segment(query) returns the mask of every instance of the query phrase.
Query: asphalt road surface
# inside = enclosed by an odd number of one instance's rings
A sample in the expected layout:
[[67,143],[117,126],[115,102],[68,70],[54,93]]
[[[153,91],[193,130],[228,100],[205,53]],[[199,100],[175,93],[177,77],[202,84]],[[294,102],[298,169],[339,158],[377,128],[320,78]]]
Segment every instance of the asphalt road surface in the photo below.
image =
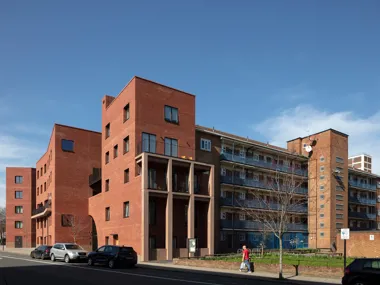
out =
[[[5,253],[0,253],[0,285],[48,284],[57,285],[104,285],[106,284],[119,285],[131,284],[136,285],[168,285],[181,284],[185,285],[189,284],[208,285],[238,285],[249,284],[262,285],[283,284],[285,282],[271,279],[259,279],[252,276],[241,278],[226,276],[218,276],[207,273],[201,273],[189,270],[174,270],[150,267],[139,266],[129,269],[110,269],[100,266],[90,267],[85,264],[67,264],[58,261],[56,262],[36,260],[20,255]],[[321,285],[313,282],[305,282],[304,285]]]

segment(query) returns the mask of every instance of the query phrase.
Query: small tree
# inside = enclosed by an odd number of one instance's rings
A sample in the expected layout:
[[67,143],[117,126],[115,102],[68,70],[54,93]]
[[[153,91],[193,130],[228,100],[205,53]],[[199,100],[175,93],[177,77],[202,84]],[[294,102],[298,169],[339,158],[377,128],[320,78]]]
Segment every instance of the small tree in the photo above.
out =
[[70,227],[70,234],[73,239],[73,243],[77,243],[79,239],[84,238],[86,238],[90,230],[91,232],[90,221],[89,217],[85,217],[73,215],[63,215],[63,224],[68,227]]
[[[265,233],[271,232],[279,239],[279,278],[283,279],[283,245],[282,240],[283,236],[289,229],[289,225],[291,225],[291,218],[293,214],[299,212],[303,207],[307,207],[307,193],[302,194],[301,188],[302,180],[296,180],[294,174],[289,174],[277,172],[268,183],[271,189],[271,190],[265,192],[257,191],[252,191],[250,192],[254,197],[252,201],[246,200],[238,200],[238,202],[247,216],[252,220],[262,224],[264,234]],[[251,201],[255,207],[250,207]]]
[[0,245],[2,245],[4,251],[4,240],[6,228],[6,209],[4,207],[0,207]]

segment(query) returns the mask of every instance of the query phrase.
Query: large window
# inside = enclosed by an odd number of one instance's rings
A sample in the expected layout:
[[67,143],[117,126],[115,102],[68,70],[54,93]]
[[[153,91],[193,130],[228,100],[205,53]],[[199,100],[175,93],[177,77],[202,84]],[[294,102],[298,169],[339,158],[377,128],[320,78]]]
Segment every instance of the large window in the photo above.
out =
[[210,153],[211,149],[211,140],[201,138],[200,146],[201,150],[209,151]]
[[130,108],[128,103],[124,108],[123,121],[123,122],[127,121],[130,117]]
[[106,221],[110,221],[110,207],[107,207],[105,210],[105,219]]
[[178,155],[178,140],[169,138],[165,138],[165,155],[177,157]]
[[[61,142],[61,147],[63,151],[70,152],[74,152],[74,142],[75,141],[71,140],[62,139]],[[41,175],[42,173],[42,168],[41,170]]]
[[23,227],[23,222],[21,221],[15,221],[15,228],[20,229],[24,228]]
[[123,213],[124,211],[124,218],[125,218],[129,217],[130,213],[130,207],[129,200],[128,202],[124,202]]
[[156,152],[156,135],[147,133],[143,133],[142,136],[142,146],[143,152],[157,153]]
[[15,183],[18,184],[22,184],[23,182],[23,176],[15,176]]
[[15,191],[15,199],[22,199],[23,197],[23,191]]
[[123,143],[123,152],[124,154],[129,152],[129,136],[128,136],[124,138]]
[[23,212],[23,206],[15,206],[15,213],[18,214],[22,214]]
[[165,116],[165,120],[169,122],[178,124],[179,121],[178,116],[178,108],[173,107],[169,106],[165,106],[165,112],[164,110]]

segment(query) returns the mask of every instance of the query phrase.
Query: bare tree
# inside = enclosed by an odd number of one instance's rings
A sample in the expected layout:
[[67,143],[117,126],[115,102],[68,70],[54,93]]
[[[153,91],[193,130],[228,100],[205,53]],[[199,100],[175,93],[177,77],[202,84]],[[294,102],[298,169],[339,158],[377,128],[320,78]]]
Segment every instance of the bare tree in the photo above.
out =
[[[307,193],[303,193],[301,186],[303,182],[302,180],[297,180],[295,174],[290,174],[277,172],[268,183],[271,189],[271,190],[263,192],[259,191],[250,191],[249,194],[254,196],[250,199],[238,200],[237,202],[245,214],[247,216],[253,221],[259,223],[264,233],[269,232],[273,233],[279,240],[279,278],[283,279],[283,245],[282,240],[284,233],[290,230],[296,230],[297,225],[292,223],[292,216],[298,213],[302,213],[307,205],[308,198]],[[307,215],[307,209],[305,213]]]
[[79,216],[75,215],[69,215],[63,215],[62,220],[63,218],[63,225],[69,227],[70,227],[70,234],[73,239],[73,242],[76,243],[80,240],[84,238],[87,238],[89,231],[91,231],[90,222],[90,218],[88,217]]
[[4,251],[4,240],[6,228],[6,209],[4,207],[0,207],[0,245],[2,245]]

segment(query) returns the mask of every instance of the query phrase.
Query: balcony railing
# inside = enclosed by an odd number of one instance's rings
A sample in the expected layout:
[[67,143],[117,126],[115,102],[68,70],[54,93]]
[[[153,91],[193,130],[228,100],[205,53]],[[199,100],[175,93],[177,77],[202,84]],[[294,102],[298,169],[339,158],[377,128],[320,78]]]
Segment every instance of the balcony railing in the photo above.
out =
[[[232,229],[243,229],[258,230],[262,230],[264,229],[264,225],[262,223],[253,221],[246,221],[238,220],[234,221],[230,220],[220,220],[220,224],[221,228]],[[296,224],[288,223],[286,227],[287,231],[307,231],[308,229],[308,225],[306,224]]]
[[355,212],[349,212],[349,217],[353,218],[366,219],[376,219],[376,214],[369,213]]
[[360,204],[367,205],[376,205],[376,200],[375,198],[371,199],[365,198],[355,196],[351,197],[350,195],[349,200],[349,202]]
[[32,216],[37,215],[44,212],[47,209],[51,209],[51,202],[47,202],[49,203],[46,203],[37,208],[32,210]]
[[372,191],[376,191],[376,185],[363,183],[358,182],[354,180],[349,180],[349,186],[358,188]]
[[[220,179],[221,183],[236,185],[255,188],[259,188],[267,190],[277,190],[276,185],[275,186],[262,182],[247,178],[243,179],[238,177],[230,176],[220,176]],[[307,195],[308,191],[308,189],[304,187],[296,187],[293,189],[288,188],[290,187],[284,186],[284,189],[281,189],[285,192],[288,192],[293,191],[298,194]]]
[[[221,198],[220,202],[222,206],[229,206],[240,207],[251,208],[260,209],[271,210],[276,211],[281,209],[281,205],[277,203],[269,203],[265,204],[261,201],[255,200],[247,200],[228,198]],[[294,212],[307,213],[308,209],[307,205],[289,205],[288,208],[288,212]]]
[[158,141],[158,138],[150,140],[143,140],[136,144],[136,155],[143,153],[149,153],[156,154],[173,157],[181,158],[191,160],[195,160],[195,149],[187,146],[182,146],[178,144],[178,141],[172,140],[170,142]]
[[101,168],[93,168],[93,170],[92,174],[89,175],[89,186],[91,186],[96,183],[100,181],[101,179]]
[[231,161],[254,166],[273,170],[281,172],[290,173],[306,177],[308,176],[308,170],[298,169],[289,166],[272,163],[267,162],[262,160],[256,160],[252,158],[248,157],[243,157],[238,155],[234,155],[229,153],[221,153],[220,158],[222,160],[224,160]]

